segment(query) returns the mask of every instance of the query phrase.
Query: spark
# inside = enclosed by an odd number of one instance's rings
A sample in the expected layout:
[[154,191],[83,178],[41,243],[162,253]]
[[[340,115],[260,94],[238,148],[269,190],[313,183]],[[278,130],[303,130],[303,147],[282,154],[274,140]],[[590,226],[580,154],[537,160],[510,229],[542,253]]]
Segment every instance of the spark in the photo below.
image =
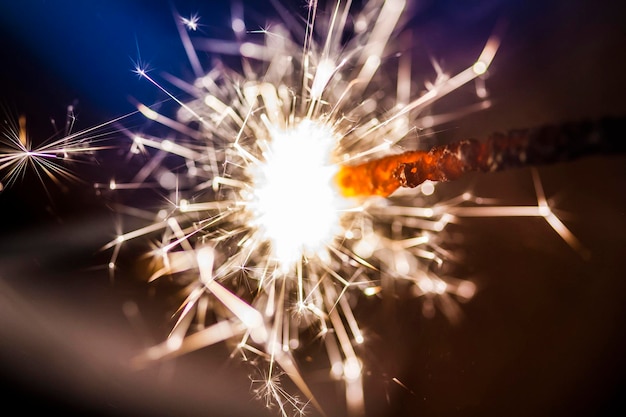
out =
[[[298,351],[312,330],[326,347],[329,379],[343,385],[348,415],[362,415],[365,407],[363,384],[368,366],[357,353],[368,343],[367,330],[362,328],[352,308],[361,296],[384,296],[390,282],[405,285],[425,299],[425,313],[435,304],[453,320],[459,315],[454,300],[471,300],[477,288],[473,282],[435,274],[448,257],[440,232],[460,216],[542,216],[568,241],[575,242],[538,192],[538,206],[527,208],[484,206],[468,195],[446,201],[437,201],[436,181],[427,181],[410,190],[396,188],[386,193],[353,194],[337,178],[348,166],[390,156],[422,139],[421,128],[428,132],[448,120],[489,106],[484,78],[501,42],[496,34],[488,39],[474,62],[450,75],[434,63],[435,79],[418,88],[410,71],[410,52],[395,40],[402,32],[401,22],[407,6],[404,0],[369,0],[361,10],[352,10],[351,2],[335,2],[322,17],[317,2],[311,2],[305,27],[279,7],[285,22],[266,25],[264,30],[244,33],[243,13],[235,10],[231,25],[237,39],[235,43],[212,40],[195,42],[195,49],[240,56],[242,71],[237,71],[220,62],[208,71],[202,69],[186,32],[180,35],[197,78],[190,84],[170,76],[166,78],[193,98],[186,100],[169,90],[163,83],[138,67],[136,73],[166,94],[178,108],[174,118],[138,103],[138,112],[172,131],[166,140],[158,135],[128,133],[130,141],[129,158],[156,153],[129,184],[114,182],[100,186],[116,192],[161,184],[170,205],[160,210],[146,226],[121,232],[104,247],[114,251],[108,268],[114,272],[121,248],[129,241],[159,235],[159,244],[150,251],[155,267],[150,282],[166,276],[181,278],[186,293],[168,340],[149,349],[137,359],[142,365],[228,340],[236,340],[234,353],[250,363],[267,362],[267,368],[260,380],[253,380],[253,391],[287,417],[287,405],[304,414],[304,404],[283,389],[279,380],[289,378],[312,406],[323,414],[323,408],[299,368]],[[431,105],[442,97],[467,87],[478,78],[475,106],[445,114],[432,113]],[[176,21],[194,31],[199,22],[193,18]],[[163,170],[167,159],[178,161],[165,180]],[[366,183],[372,176],[360,175],[354,181]],[[190,325],[193,320],[201,320],[201,331]]]
[[298,396],[294,395],[282,387],[281,380],[285,373],[280,373],[269,376],[262,371],[259,371],[260,377],[256,378],[251,378],[251,383],[252,391],[256,397],[264,402],[266,408],[270,409],[276,406],[279,407],[281,415],[286,415],[290,410],[286,409],[289,407],[294,411],[296,415],[305,415],[305,412],[307,403],[300,400]]
[[200,16],[196,13],[192,14],[188,18],[184,17],[180,17],[180,19],[183,24],[188,30],[195,31],[199,28],[198,27],[200,20]]

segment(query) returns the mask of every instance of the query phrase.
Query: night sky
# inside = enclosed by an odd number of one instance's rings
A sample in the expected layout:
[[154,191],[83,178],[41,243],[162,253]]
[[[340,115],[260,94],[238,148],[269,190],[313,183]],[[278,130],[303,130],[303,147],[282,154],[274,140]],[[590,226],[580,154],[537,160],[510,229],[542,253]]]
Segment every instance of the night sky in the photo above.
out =
[[[374,336],[363,358],[372,365],[366,388],[370,416],[562,416],[613,415],[611,407],[622,408],[626,345],[622,330],[626,317],[626,160],[623,155],[592,156],[560,165],[538,168],[547,194],[564,214],[563,220],[591,252],[591,259],[582,259],[539,219],[471,219],[452,229],[463,241],[460,254],[464,259],[457,272],[478,282],[479,294],[463,307],[465,319],[453,326],[445,318],[425,319],[418,300],[401,300],[389,308],[367,300],[356,309],[364,325]],[[40,407],[76,415],[129,416],[271,416],[252,396],[246,366],[228,358],[229,348],[223,345],[191,354],[144,372],[129,372],[125,361],[150,344],[159,341],[169,328],[167,297],[156,295],[128,269],[111,283],[104,267],[108,256],[97,251],[115,235],[115,218],[105,203],[83,184],[71,184],[46,194],[38,180],[27,175],[0,195],[0,382],[4,383],[3,406],[34,411]],[[0,75],[0,102],[9,114],[26,114],[32,136],[44,138],[54,134],[49,119],[64,120],[67,105],[75,104],[79,130],[134,111],[134,100],[150,104],[165,99],[163,93],[133,73],[135,61],[148,63],[156,75],[167,72],[186,80],[194,79],[174,22],[173,8],[185,17],[197,12],[201,18],[198,36],[227,39],[231,3],[224,1],[109,1],[27,0],[0,4],[0,41],[3,71]],[[497,23],[506,22],[504,37],[487,81],[494,107],[456,122],[441,138],[481,137],[494,131],[590,118],[626,115],[626,7],[587,0],[542,2],[491,0],[468,2],[426,0],[418,2],[411,25],[419,46],[450,64],[471,61]],[[476,194],[499,198],[504,204],[533,204],[533,189],[529,169],[471,177],[447,188],[449,194],[472,186]],[[341,395],[325,385],[312,363],[313,388],[329,405],[329,416],[341,415]],[[245,18],[261,27],[275,14],[270,5],[244,4]],[[104,159],[97,164],[77,167],[79,174],[91,183],[111,177]],[[145,324],[130,323],[123,313],[130,300],[138,306]],[[289,2],[289,8],[304,15],[304,2]],[[207,69],[211,62],[208,54],[199,54]],[[390,381],[393,376],[401,380],[408,390]],[[318,346],[310,346],[307,352],[314,356]],[[136,127],[141,118],[127,119]]]

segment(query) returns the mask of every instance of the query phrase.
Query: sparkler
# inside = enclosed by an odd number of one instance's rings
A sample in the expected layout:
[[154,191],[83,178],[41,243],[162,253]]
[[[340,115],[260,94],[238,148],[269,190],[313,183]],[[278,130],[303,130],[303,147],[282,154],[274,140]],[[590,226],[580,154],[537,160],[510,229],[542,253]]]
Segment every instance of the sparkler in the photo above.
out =
[[[166,190],[169,204],[150,217],[154,220],[144,227],[121,233],[104,248],[114,250],[108,267],[114,272],[122,245],[131,240],[159,235],[159,241],[150,253],[153,267],[150,282],[169,275],[181,280],[185,296],[168,339],[149,349],[135,361],[140,366],[218,343],[234,341],[233,354],[253,363],[265,362],[262,380],[254,379],[255,391],[282,415],[303,414],[308,403],[323,414],[323,408],[299,368],[298,348],[318,337],[327,349],[329,376],[344,385],[348,413],[358,416],[366,411],[363,381],[367,365],[360,359],[359,350],[368,340],[351,307],[362,296],[373,296],[390,287],[404,283],[415,294],[424,298],[424,311],[431,315],[435,304],[452,319],[458,311],[453,299],[471,299],[476,289],[472,282],[439,276],[436,270],[446,259],[446,248],[438,233],[462,216],[541,216],[571,245],[582,250],[582,246],[550,209],[537,179],[538,206],[504,207],[478,205],[479,199],[467,193],[451,200],[433,202],[436,183],[397,175],[399,150],[415,149],[424,135],[446,116],[430,113],[433,102],[478,80],[477,105],[457,111],[453,116],[489,106],[482,81],[499,47],[499,36],[490,37],[474,63],[450,77],[435,64],[436,80],[419,87],[411,71],[409,50],[393,42],[403,28],[405,0],[369,0],[361,10],[352,10],[351,2],[333,4],[324,18],[316,2],[311,2],[305,27],[301,28],[285,13],[287,21],[259,31],[248,31],[238,15],[231,22],[237,40],[231,44],[212,40],[192,40],[186,30],[197,30],[198,16],[178,19],[181,38],[198,79],[190,84],[169,75],[167,80],[193,97],[182,101],[141,67],[136,72],[170,96],[179,107],[175,119],[139,103],[138,111],[172,130],[168,138],[127,131],[131,159],[141,154],[155,154],[130,181],[96,185],[100,188],[118,191],[157,185]],[[357,170],[393,157],[395,164],[383,174],[394,181],[391,188],[356,193],[356,188],[375,177]],[[241,57],[241,72],[218,62],[210,71],[203,71],[195,51],[234,52]],[[280,385],[283,374],[294,383],[307,400],[298,400]],[[403,164],[413,169],[417,160],[401,160]],[[165,160],[177,160],[173,169],[168,169]]]
[[13,119],[8,113],[3,125],[0,140],[0,171],[3,175],[0,180],[0,192],[3,188],[12,186],[30,170],[35,174],[47,192],[46,179],[50,180],[57,186],[63,188],[68,181],[81,182],[81,179],[67,167],[74,163],[86,162],[86,158],[93,158],[96,152],[108,148],[100,143],[107,137],[107,133],[102,128],[115,122],[118,119],[81,131],[74,132],[75,119],[74,106],[70,104],[67,108],[66,120],[63,128],[59,129],[52,119],[52,123],[56,133],[45,141],[37,141],[29,136],[26,116],[22,115]]

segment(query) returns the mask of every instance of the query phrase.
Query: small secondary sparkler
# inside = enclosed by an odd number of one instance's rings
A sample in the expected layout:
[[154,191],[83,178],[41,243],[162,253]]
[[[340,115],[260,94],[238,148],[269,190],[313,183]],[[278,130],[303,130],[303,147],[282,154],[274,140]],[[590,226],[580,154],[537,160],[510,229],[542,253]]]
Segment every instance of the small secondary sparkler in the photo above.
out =
[[6,187],[12,186],[30,171],[34,173],[47,191],[46,180],[51,180],[56,186],[64,188],[66,182],[81,182],[80,178],[68,168],[72,163],[86,162],[88,158],[93,158],[96,152],[108,148],[101,143],[109,134],[101,129],[117,121],[118,119],[80,131],[74,131],[75,121],[74,106],[70,104],[67,108],[66,120],[63,128],[59,129],[52,119],[52,125],[55,131],[54,135],[44,141],[35,141],[29,134],[26,115],[21,115],[14,119],[8,112],[3,122],[0,139],[0,174],[4,174],[0,179],[0,191]]

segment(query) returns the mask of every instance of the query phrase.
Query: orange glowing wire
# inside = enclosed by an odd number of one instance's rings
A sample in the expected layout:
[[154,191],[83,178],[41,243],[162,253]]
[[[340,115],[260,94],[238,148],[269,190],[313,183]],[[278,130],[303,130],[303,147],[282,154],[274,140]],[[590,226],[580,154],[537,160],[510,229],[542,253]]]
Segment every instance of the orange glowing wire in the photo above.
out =
[[336,179],[343,195],[347,197],[388,196],[401,187],[413,188],[427,180],[434,181],[449,181],[457,179],[468,172],[492,172],[513,168],[563,162],[595,154],[626,153],[626,118],[605,118],[594,122],[588,121],[544,126],[537,128],[510,131],[506,134],[496,133],[488,137],[486,141],[467,139],[435,147],[428,151],[410,151],[365,162],[361,164],[341,166]]

